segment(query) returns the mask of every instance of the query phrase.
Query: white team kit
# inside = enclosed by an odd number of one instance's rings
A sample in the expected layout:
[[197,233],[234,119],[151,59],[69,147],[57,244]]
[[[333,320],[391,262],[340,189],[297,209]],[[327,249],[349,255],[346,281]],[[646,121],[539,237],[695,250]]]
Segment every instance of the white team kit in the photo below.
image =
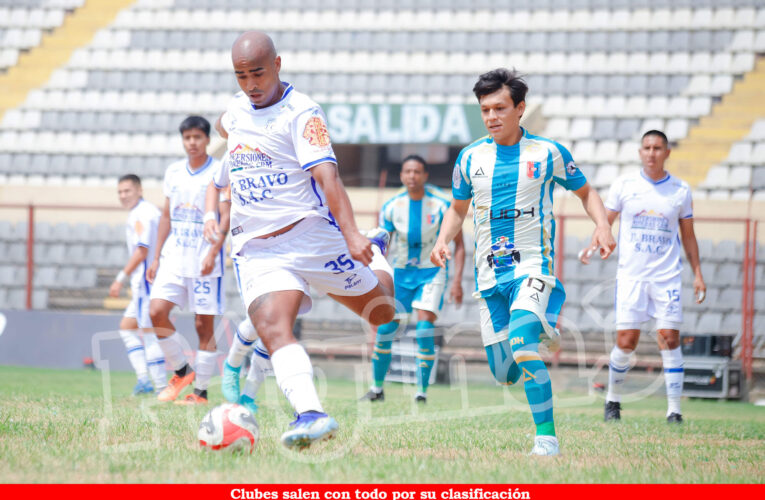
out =
[[693,218],[691,191],[687,183],[669,174],[658,182],[646,177],[642,170],[638,173],[622,176],[612,185],[605,205],[609,210],[620,212],[619,245],[616,302],[616,317],[617,329],[640,329],[640,324],[652,318],[657,319],[657,329],[678,329],[682,323],[681,294],[681,244],[679,236],[679,220]]
[[[236,275],[246,308],[258,297],[270,292],[285,290],[300,290],[305,294],[299,311],[305,314],[311,307],[309,285],[326,293],[349,296],[366,294],[377,285],[377,278],[367,267],[351,258],[347,245],[328,208],[322,191],[311,175],[310,168],[323,163],[336,163],[323,112],[315,102],[286,83],[284,94],[278,102],[265,108],[255,108],[245,93],[239,92],[231,100],[221,122],[228,134],[227,152],[223,166],[213,180],[219,190],[230,184],[232,205],[230,230]],[[257,238],[298,222],[302,221],[286,233],[265,239]]]
[[166,171],[162,189],[170,204],[171,229],[162,249],[160,263],[151,293],[151,298],[167,300],[182,308],[187,308],[196,314],[209,315],[223,315],[225,298],[222,282],[224,260],[222,248],[216,257],[212,272],[204,276],[200,275],[202,262],[209,252],[211,245],[204,237],[203,224],[206,190],[214,176],[221,168],[221,163],[209,156],[207,162],[196,170],[191,170],[186,159],[170,164]]
[[124,317],[136,319],[140,328],[148,328],[152,326],[149,316],[149,306],[151,287],[146,278],[147,263],[153,260],[156,247],[157,230],[161,212],[156,206],[144,200],[140,199],[130,212],[126,224],[126,238],[128,255],[132,255],[138,247],[143,247],[148,249],[147,257],[133,272],[130,277],[130,283],[132,296],[131,301],[125,311]]

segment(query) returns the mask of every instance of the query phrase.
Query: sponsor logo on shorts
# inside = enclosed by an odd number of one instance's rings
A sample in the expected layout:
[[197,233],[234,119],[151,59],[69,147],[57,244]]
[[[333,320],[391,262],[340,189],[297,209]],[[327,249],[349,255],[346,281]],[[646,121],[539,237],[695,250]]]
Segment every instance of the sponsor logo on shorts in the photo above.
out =
[[232,236],[238,235],[239,234],[243,232],[243,230],[242,226],[238,226],[234,228],[231,231]]
[[344,288],[346,290],[348,290],[356,286],[361,283],[362,279],[358,277],[358,275],[354,273],[345,279],[346,284]]

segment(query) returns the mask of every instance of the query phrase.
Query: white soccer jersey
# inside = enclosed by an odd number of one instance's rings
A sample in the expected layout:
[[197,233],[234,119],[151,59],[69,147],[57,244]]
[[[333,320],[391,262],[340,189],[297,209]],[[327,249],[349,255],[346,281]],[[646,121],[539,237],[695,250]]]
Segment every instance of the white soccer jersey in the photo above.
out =
[[[207,162],[193,172],[190,168],[187,160],[177,161],[168,167],[165,174],[163,188],[164,195],[169,199],[170,209],[171,230],[163,246],[161,254],[161,265],[178,276],[192,278],[201,277],[201,263],[210,250],[211,245],[204,237],[203,224],[206,190],[214,175],[221,169],[221,163],[209,156]],[[218,255],[212,272],[204,277],[217,277],[223,274],[222,249]]]
[[232,202],[231,217],[232,253],[238,254],[245,242],[255,237],[270,233],[309,216],[319,216],[333,221],[322,192],[309,171],[312,167],[325,162],[336,163],[323,111],[314,101],[285,82],[286,88],[281,99],[273,105],[265,108],[255,108],[245,93],[239,92],[233,97],[221,122],[228,134],[228,151],[224,167],[215,179],[216,186],[220,188],[230,185]]
[[452,190],[454,198],[464,200],[472,198],[475,232],[475,262],[478,292],[484,297],[490,295],[498,284],[525,276],[553,276],[555,223],[552,212],[554,182],[570,190],[577,190],[586,183],[585,177],[575,165],[569,152],[557,142],[530,134],[524,129],[520,143],[510,146],[498,145],[490,136],[480,139],[463,149],[457,159],[453,173]]
[[620,222],[618,248],[619,252],[617,278],[652,281],[665,281],[679,275],[682,267],[681,258],[681,244],[679,236],[679,219],[693,218],[691,191],[687,183],[668,174],[662,180],[654,181],[647,177],[642,170],[638,173],[626,175],[617,179],[611,187],[605,205],[609,210],[620,212]]
[[395,245],[393,245],[391,254],[393,267],[398,268],[414,267],[421,268],[430,268],[435,267],[430,260],[430,253],[436,241],[444,215],[451,202],[445,193],[435,186],[428,184],[425,187],[425,194],[422,200],[415,201],[410,198],[405,188],[385,203],[381,209],[379,225],[394,236]]
[[126,225],[126,239],[128,255],[132,255],[137,247],[144,247],[148,249],[147,258],[131,273],[131,286],[134,290],[138,287],[143,287],[148,295],[150,287],[145,277],[146,270],[148,266],[147,262],[152,262],[155,254],[158,224],[161,214],[160,210],[152,204],[140,198],[138,203],[130,210]]

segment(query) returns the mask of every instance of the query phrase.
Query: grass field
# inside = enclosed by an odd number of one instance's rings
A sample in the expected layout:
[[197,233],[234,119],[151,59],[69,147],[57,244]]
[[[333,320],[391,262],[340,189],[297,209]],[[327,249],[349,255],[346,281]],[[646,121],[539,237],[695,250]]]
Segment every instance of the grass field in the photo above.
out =
[[[105,384],[99,371],[66,371],[0,366],[0,482],[220,482],[243,483],[280,482],[359,482],[382,483],[413,482],[487,483],[626,482],[763,482],[765,466],[765,409],[748,404],[693,400],[684,402],[685,425],[669,427],[664,420],[665,400],[653,397],[628,405],[619,424],[602,423],[602,400],[575,393],[557,394],[556,422],[563,455],[552,459],[526,456],[531,447],[533,426],[521,387],[505,388],[475,384],[459,390],[437,385],[431,389],[427,408],[413,407],[409,386],[392,385],[386,390],[387,402],[372,407],[355,402],[361,387],[350,381],[334,380],[318,384],[327,409],[342,425],[336,439],[299,454],[282,448],[277,439],[292,419],[285,401],[270,378],[261,392],[260,442],[253,456],[200,451],[196,441],[197,426],[207,409],[158,404],[152,399],[127,397],[134,382],[131,373],[112,373]],[[215,378],[210,400],[222,401]]]

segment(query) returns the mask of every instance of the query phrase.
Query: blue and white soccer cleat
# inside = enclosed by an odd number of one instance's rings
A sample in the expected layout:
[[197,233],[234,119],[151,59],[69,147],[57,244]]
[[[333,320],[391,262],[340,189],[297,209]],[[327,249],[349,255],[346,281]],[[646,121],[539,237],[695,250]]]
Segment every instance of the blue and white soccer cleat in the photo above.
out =
[[298,415],[296,420],[290,424],[291,429],[285,432],[281,437],[281,442],[285,447],[303,449],[309,447],[312,443],[330,439],[334,437],[338,428],[336,420],[324,413],[314,411],[310,411]]
[[237,403],[240,398],[240,373],[241,367],[235,368],[230,366],[226,360],[223,366],[223,371],[222,375],[221,388],[224,398],[231,403]]
[[390,241],[390,234],[386,230],[381,227],[378,227],[369,231],[365,235],[370,241],[380,249],[383,256],[387,254],[388,245]]
[[139,380],[134,387],[132,392],[133,396],[138,396],[144,394],[154,394],[154,388],[151,383],[147,378],[143,380]]
[[253,397],[243,394],[239,398],[238,403],[243,406],[254,415],[258,412],[258,407]]
[[529,455],[544,456],[555,456],[560,455],[559,444],[556,436],[546,436],[535,436],[534,445]]

